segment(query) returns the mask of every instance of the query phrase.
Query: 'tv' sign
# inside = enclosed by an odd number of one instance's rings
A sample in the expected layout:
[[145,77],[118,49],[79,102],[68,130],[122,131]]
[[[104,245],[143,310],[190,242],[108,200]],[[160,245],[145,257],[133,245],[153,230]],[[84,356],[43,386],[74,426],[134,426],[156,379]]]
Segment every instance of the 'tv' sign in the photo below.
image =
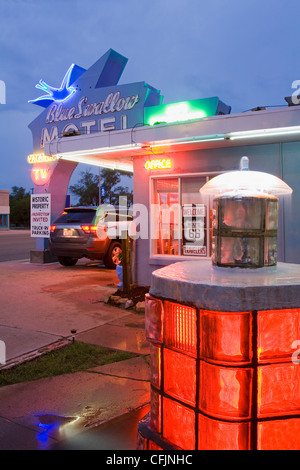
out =
[[2,80],[0,80],[0,104],[6,104],[6,89],[5,82]]

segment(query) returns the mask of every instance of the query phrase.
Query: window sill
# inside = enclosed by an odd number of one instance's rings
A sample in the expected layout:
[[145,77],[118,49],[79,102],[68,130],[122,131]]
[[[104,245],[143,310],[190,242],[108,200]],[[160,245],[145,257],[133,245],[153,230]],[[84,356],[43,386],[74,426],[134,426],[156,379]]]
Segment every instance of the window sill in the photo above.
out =
[[210,259],[210,257],[206,256],[207,257],[193,256],[186,256],[166,255],[154,255],[149,258],[149,265],[157,265],[162,266],[179,261],[198,261]]

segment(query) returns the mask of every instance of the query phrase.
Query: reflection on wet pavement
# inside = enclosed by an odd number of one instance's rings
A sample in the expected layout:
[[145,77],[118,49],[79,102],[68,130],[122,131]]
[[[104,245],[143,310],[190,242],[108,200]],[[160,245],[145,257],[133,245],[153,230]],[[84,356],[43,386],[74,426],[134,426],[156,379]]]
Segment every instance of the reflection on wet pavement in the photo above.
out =
[[150,405],[146,406],[128,413],[96,427],[75,435],[53,447],[52,450],[136,450],[137,429],[138,423],[150,410]]

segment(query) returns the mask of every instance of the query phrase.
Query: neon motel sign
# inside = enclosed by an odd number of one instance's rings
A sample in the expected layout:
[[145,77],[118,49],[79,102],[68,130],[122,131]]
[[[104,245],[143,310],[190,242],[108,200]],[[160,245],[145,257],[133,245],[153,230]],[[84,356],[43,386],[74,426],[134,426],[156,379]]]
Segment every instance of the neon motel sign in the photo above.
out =
[[95,63],[90,69],[86,70],[73,64],[66,73],[59,88],[52,87],[42,80],[35,87],[44,92],[40,97],[28,102],[43,106],[44,110],[29,126],[33,133],[34,149],[43,149],[45,144],[68,133],[76,135],[127,129],[133,127],[138,123],[142,123],[144,106],[153,106],[161,102],[162,98],[159,91],[143,82],[139,82],[125,85],[118,85],[118,81],[127,62],[126,58],[110,49],[106,54]]
[[172,160],[170,159],[157,159],[153,160],[150,160],[146,161],[144,166],[146,170],[150,171],[151,170],[158,170],[171,169],[172,167]]
[[46,155],[42,153],[40,154],[31,154],[27,156],[27,161],[29,164],[33,164],[40,163],[56,161],[58,159],[55,157],[50,155]]
[[158,123],[172,123],[182,121],[186,121],[194,119],[200,119],[206,117],[208,113],[207,110],[199,108],[198,99],[196,105],[191,102],[186,101],[184,102],[168,104],[169,105],[160,105],[146,111],[146,123],[150,125],[154,125]]
[[31,177],[33,182],[38,185],[43,185],[49,182],[51,172],[50,167],[46,164],[57,160],[55,157],[41,153],[37,154],[31,154],[27,156],[27,162],[34,165],[31,171]]
[[38,185],[43,185],[49,182],[51,171],[49,167],[48,166],[44,166],[42,167],[34,167],[31,172],[31,177],[33,182]]

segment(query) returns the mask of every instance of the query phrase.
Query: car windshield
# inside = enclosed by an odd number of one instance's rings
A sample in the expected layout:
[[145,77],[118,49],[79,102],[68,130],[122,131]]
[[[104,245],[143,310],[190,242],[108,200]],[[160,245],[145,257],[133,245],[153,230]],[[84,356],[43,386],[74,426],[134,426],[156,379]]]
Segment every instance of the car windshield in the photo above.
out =
[[74,223],[91,224],[96,214],[96,210],[92,209],[91,210],[87,209],[83,210],[75,209],[76,210],[65,209],[67,210],[63,211],[61,215],[56,219],[55,224],[66,223],[70,223],[68,224]]

